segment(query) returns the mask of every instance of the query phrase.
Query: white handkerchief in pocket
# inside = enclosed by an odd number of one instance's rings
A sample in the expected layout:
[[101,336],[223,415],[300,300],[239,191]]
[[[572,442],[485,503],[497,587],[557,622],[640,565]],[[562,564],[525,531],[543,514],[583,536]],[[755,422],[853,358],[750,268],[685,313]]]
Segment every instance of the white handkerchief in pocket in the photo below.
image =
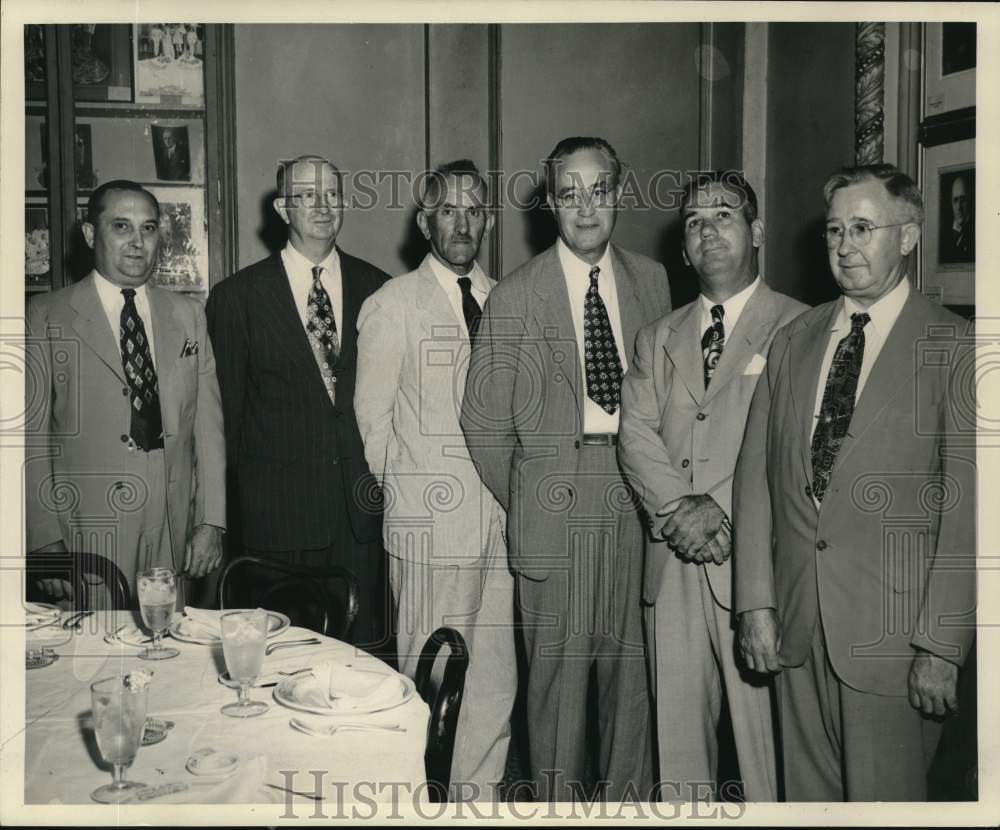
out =
[[762,355],[758,353],[755,353],[747,365],[743,373],[745,375],[760,375],[766,364],[766,358]]

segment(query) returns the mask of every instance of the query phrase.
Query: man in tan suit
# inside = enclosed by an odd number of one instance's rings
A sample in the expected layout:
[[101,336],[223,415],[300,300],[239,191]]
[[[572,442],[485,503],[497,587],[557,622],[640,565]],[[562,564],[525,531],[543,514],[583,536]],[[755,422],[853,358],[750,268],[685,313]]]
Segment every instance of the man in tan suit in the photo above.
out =
[[[28,552],[90,551],[114,560],[134,588],[136,571],[153,566],[168,566],[191,577],[201,577],[221,561],[221,537],[225,522],[225,449],[219,389],[202,305],[193,299],[150,284],[159,251],[159,206],[154,196],[134,182],[119,180],[101,185],[90,197],[83,235],[94,252],[95,269],[79,283],[33,299],[27,310],[27,348],[37,353],[40,372],[27,377],[28,431],[40,437],[27,451],[25,478]],[[70,587],[61,581],[45,580],[52,596],[61,597]]]
[[617,462],[620,379],[632,360],[636,332],[670,309],[669,287],[664,266],[610,243],[621,190],[621,166],[613,147],[602,138],[577,137],[561,140],[547,160],[548,200],[560,234],[557,243],[505,277],[491,293],[472,355],[461,419],[471,455],[487,485],[508,513],[508,539],[528,666],[526,701],[531,773],[541,800],[567,800],[580,796],[585,770],[589,679],[594,668],[600,738],[596,772],[609,799],[648,797],[653,778],[651,732],[640,613],[642,526]]
[[751,801],[775,801],[778,789],[768,683],[742,678],[735,662],[731,616],[731,484],[748,411],[773,333],[807,307],[770,289],[758,274],[758,252],[765,236],[754,190],[737,172],[720,172],[692,179],[683,193],[681,209],[685,260],[698,273],[700,298],[639,331],[635,360],[623,383],[619,457],[648,515],[650,534],[646,549],[644,583],[645,613],[655,699],[662,799],[714,799],[718,762],[717,732],[723,692],[728,700],[745,798]]
[[831,270],[844,296],[806,312],[776,334],[751,409],[734,483],[735,597],[741,655],[749,668],[761,673],[781,672],[777,681],[786,794],[789,801],[927,800],[926,774],[940,734],[941,718],[956,707],[956,679],[974,638],[975,580],[975,439],[974,360],[968,323],[914,291],[906,277],[906,258],[919,241],[923,210],[921,193],[908,176],[889,164],[843,169],[825,183],[826,239]]
[[418,269],[391,280],[364,302],[359,319],[357,384],[354,404],[369,466],[385,492],[384,540],[390,556],[390,580],[398,608],[397,644],[400,670],[412,677],[426,639],[440,626],[449,626],[464,635],[470,657],[452,764],[452,800],[495,800],[495,787],[503,777],[510,735],[509,720],[517,685],[513,635],[513,580],[507,566],[503,511],[481,480],[471,460],[459,423],[470,349],[487,296],[495,283],[475,262],[481,243],[493,226],[485,182],[472,161],[460,160],[440,167],[429,177],[416,222],[432,248]]

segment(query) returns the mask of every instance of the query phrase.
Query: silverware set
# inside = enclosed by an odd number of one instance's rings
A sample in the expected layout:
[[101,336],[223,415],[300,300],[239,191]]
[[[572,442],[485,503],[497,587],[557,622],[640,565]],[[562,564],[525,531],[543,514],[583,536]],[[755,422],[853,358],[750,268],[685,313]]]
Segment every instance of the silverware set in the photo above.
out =
[[297,718],[290,718],[289,725],[294,729],[314,737],[330,737],[341,731],[371,731],[406,732],[406,729],[397,724],[389,724],[362,722],[340,722],[319,727],[314,726]]

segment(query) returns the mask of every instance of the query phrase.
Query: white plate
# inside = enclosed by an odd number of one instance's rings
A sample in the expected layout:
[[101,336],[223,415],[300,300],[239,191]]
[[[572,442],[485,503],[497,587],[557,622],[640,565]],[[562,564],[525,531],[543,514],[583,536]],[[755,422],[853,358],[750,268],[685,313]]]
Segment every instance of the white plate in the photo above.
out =
[[[318,707],[296,701],[294,697],[294,689],[297,684],[309,679],[313,679],[313,675],[306,673],[282,679],[274,690],[273,695],[275,700],[282,705],[292,709],[318,715],[342,717],[375,713],[395,708],[409,701],[415,693],[415,686],[411,678],[401,674],[396,674],[402,689],[402,697],[394,703],[386,704],[379,704],[369,707],[361,707],[349,710],[336,710],[325,707]],[[372,671],[361,669],[355,670],[385,677],[386,672]]]
[[[194,635],[186,634],[179,630],[184,618],[180,617],[173,622],[168,630],[170,635],[177,640],[190,643],[206,645],[221,644],[221,636],[214,637],[202,634]],[[268,622],[269,630],[266,638],[270,639],[281,634],[290,627],[290,621],[287,615],[280,612],[268,611],[269,618]],[[225,609],[225,614],[231,611],[250,610],[254,609]]]

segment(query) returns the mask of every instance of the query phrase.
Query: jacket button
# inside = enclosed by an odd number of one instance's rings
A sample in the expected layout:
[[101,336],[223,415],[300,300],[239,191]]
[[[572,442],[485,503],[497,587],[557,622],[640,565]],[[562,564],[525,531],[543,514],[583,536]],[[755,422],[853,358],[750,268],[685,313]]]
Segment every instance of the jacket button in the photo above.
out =
[[825,540],[819,540],[816,545],[816,549],[820,551],[824,551],[828,546]]
[[130,437],[126,434],[121,434],[120,437],[121,442],[126,443],[128,443]]
[[575,449],[579,449],[581,445],[579,440],[575,440],[574,443],[574,447]]
[[707,417],[704,412],[699,412],[696,416],[697,420],[702,421]]
[[683,459],[681,463],[682,468],[686,468],[688,467],[690,463],[689,459]]
[[334,456],[331,460],[331,464],[335,465],[339,464],[339,458]]
[[128,396],[129,394],[129,389],[125,386],[122,390],[123,397],[124,396]]
[[807,484],[804,488],[804,491],[806,496],[811,498],[812,497],[812,493],[811,486]]

